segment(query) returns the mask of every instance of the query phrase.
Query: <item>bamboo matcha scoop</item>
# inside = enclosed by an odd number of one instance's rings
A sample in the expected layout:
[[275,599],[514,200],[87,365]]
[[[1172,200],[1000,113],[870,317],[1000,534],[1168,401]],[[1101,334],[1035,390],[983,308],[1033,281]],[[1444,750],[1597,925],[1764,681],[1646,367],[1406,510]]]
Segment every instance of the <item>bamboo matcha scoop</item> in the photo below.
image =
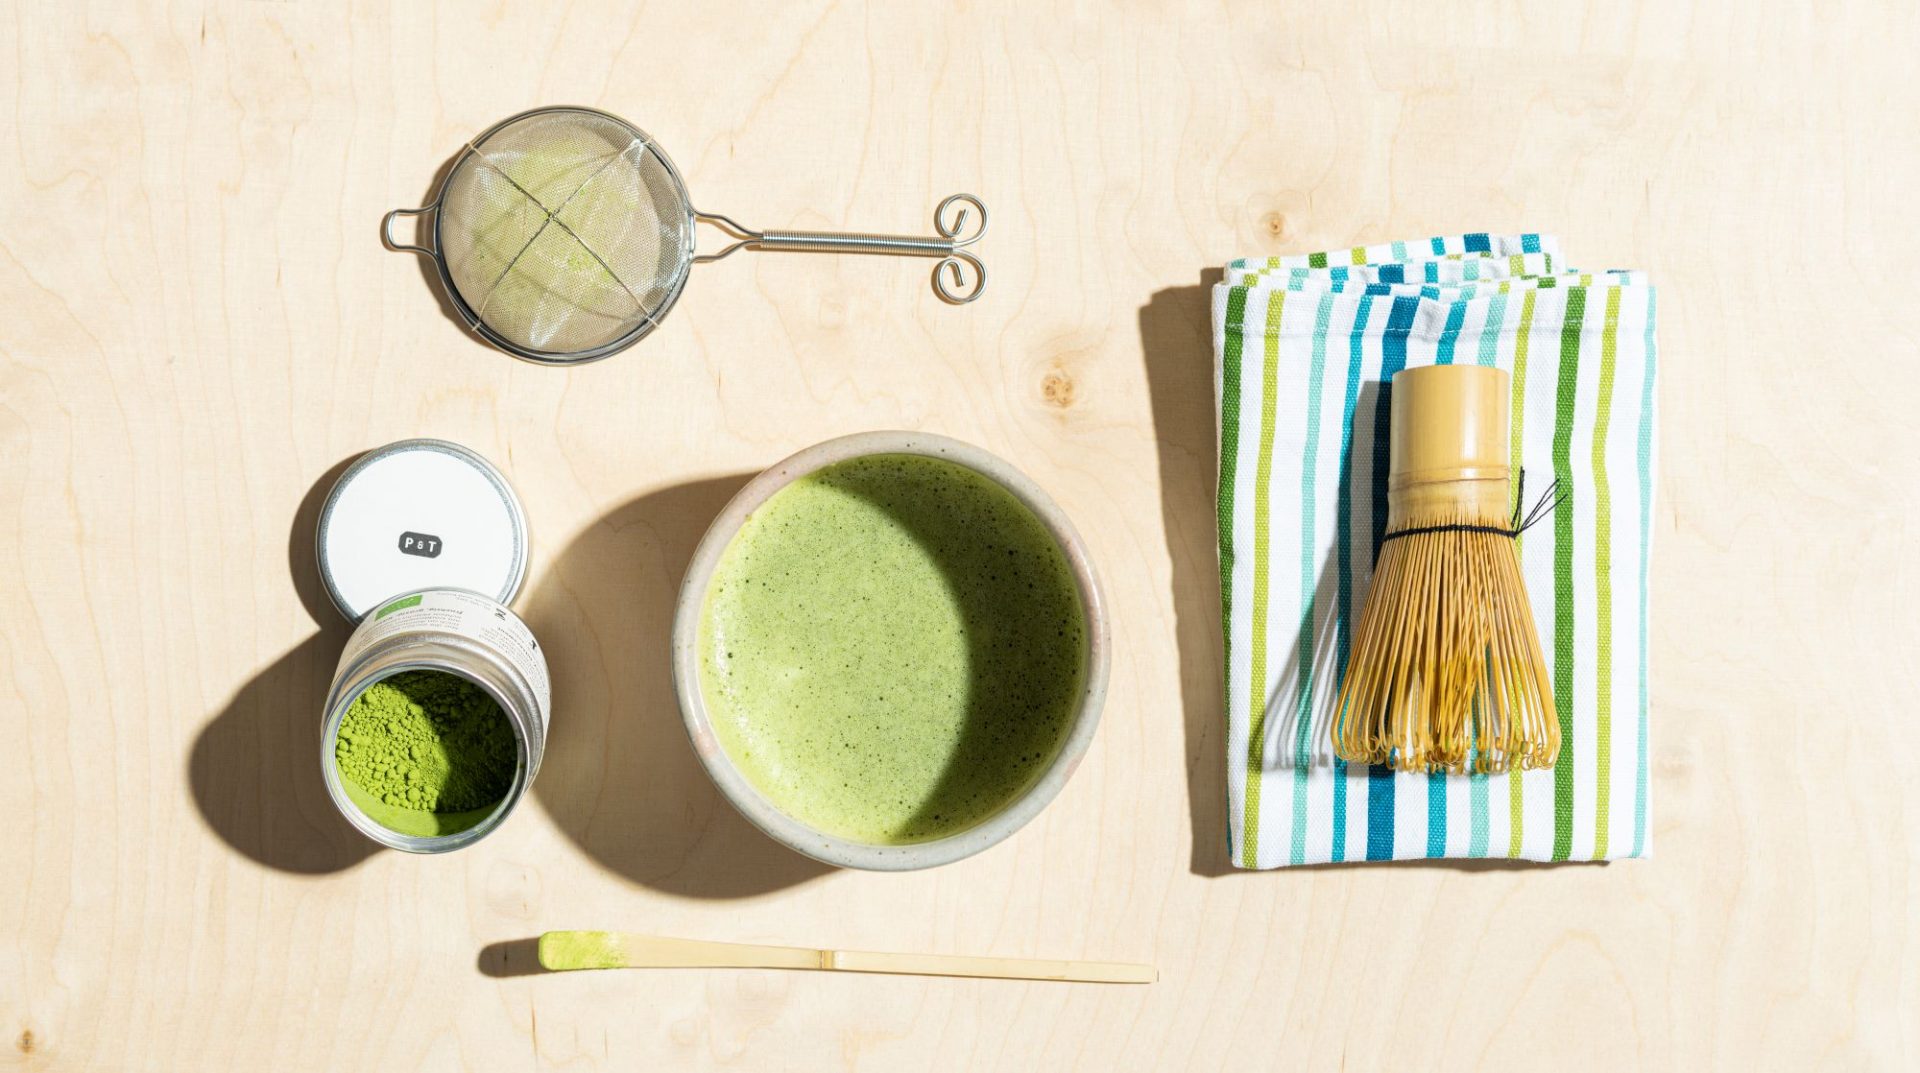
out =
[[1158,972],[1150,965],[1128,963],[863,952],[703,941],[604,931],[555,931],[542,934],[538,942],[538,960],[549,971],[624,968],[768,968],[1105,983],[1153,983]]

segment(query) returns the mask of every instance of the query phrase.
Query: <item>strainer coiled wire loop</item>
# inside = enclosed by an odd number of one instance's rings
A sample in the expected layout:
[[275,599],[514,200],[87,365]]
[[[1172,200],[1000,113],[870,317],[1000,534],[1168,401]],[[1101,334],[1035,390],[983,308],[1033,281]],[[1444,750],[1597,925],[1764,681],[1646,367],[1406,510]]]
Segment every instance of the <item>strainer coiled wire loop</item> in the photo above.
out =
[[[987,226],[985,206],[971,194],[951,195],[935,211],[937,237],[751,230],[724,216],[697,212],[691,205],[682,177],[656,142],[626,121],[596,109],[542,108],[509,118],[470,141],[451,167],[433,202],[421,208],[393,210],[382,221],[382,239],[391,248],[430,256],[458,314],[484,340],[516,356],[544,363],[571,364],[604,358],[637,342],[659,324],[682,292],[693,264],[718,260],[743,248],[937,257],[932,284],[941,298],[959,305],[977,298],[985,284],[984,267],[965,247],[977,242]],[[390,233],[395,217],[433,214],[429,246],[400,243]],[[716,225],[735,241],[715,254],[696,254],[696,220]]]

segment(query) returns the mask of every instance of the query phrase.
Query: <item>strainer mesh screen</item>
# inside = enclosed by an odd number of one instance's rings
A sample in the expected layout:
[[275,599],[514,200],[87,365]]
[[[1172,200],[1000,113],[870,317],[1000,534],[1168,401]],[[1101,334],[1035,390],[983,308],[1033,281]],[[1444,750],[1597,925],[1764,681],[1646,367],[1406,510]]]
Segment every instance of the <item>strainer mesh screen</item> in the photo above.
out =
[[687,273],[690,214],[674,174],[637,131],[607,116],[565,110],[528,116],[491,133],[457,164],[441,204],[440,243],[448,272],[462,299],[485,325],[519,347],[552,355],[578,354],[616,341],[660,315]]

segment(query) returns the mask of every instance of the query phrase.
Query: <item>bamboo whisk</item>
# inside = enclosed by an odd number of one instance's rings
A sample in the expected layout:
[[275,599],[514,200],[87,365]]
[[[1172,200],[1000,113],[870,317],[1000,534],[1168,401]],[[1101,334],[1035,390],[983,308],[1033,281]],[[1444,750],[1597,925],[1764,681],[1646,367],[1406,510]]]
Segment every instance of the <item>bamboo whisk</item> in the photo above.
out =
[[1499,369],[1470,365],[1436,365],[1403,370],[1393,377],[1387,525],[1335,709],[1333,730],[1336,753],[1349,762],[1387,765],[1405,771],[1485,772],[1552,767],[1559,753],[1560,731],[1548,673],[1522,577],[1515,537],[1526,524],[1509,515],[1508,375]]

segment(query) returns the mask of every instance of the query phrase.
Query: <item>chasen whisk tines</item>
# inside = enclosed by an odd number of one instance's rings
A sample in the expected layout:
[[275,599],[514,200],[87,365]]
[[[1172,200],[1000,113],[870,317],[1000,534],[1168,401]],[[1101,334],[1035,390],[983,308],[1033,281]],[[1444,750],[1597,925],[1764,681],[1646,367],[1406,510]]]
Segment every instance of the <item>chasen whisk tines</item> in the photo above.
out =
[[1508,374],[1491,367],[1448,365],[1403,370],[1393,378],[1387,526],[1334,711],[1334,749],[1345,760],[1411,771],[1484,772],[1552,767],[1562,739],[1549,674],[1522,577],[1516,544],[1517,534],[1550,510],[1557,484],[1527,518],[1508,517]]

